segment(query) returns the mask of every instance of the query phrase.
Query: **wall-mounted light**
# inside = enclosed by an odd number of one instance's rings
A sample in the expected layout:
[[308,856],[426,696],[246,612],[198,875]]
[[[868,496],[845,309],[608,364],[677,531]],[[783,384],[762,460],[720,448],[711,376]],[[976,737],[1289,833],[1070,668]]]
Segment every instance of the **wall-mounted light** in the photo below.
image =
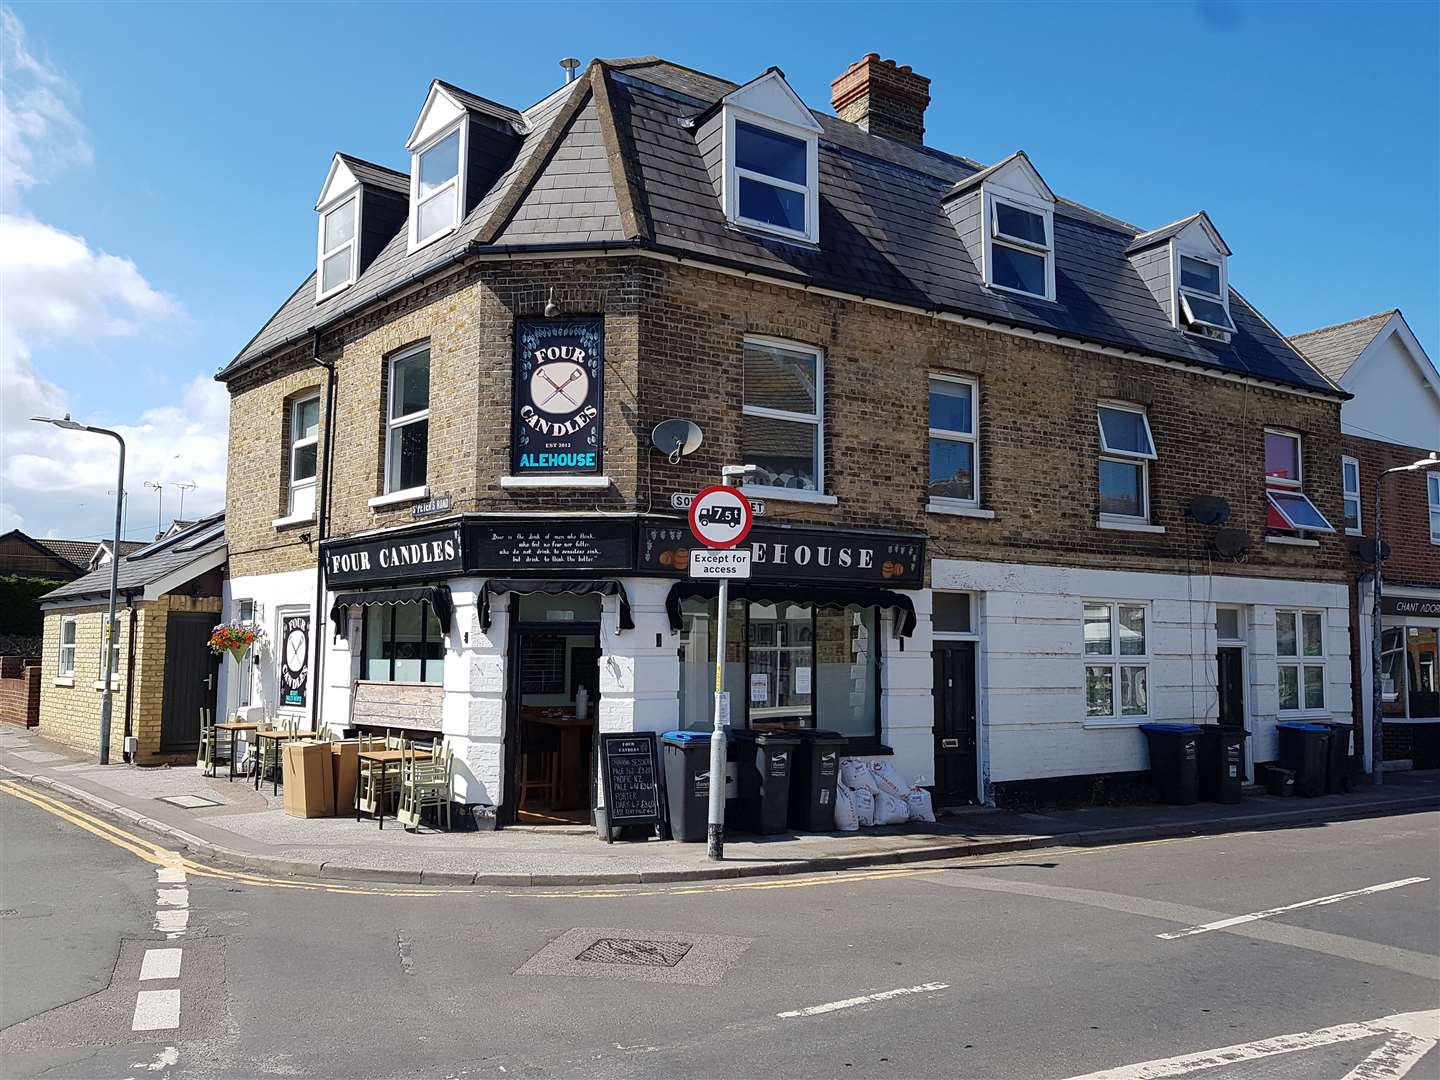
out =
[[555,299],[555,290],[553,285],[550,290],[548,299],[544,309],[544,316],[547,318],[554,318],[560,313],[560,309]]

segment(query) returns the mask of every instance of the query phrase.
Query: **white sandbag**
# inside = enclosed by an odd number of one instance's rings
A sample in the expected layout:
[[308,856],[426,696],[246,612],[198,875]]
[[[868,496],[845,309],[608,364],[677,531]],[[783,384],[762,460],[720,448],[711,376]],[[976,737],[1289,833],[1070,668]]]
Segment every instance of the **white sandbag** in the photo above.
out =
[[874,822],[876,826],[906,823],[909,819],[909,809],[907,800],[898,797],[887,792],[883,791],[874,797],[875,808],[874,813]]
[[914,821],[932,823],[936,822],[931,795],[927,789],[917,787],[911,790],[907,798],[909,813],[909,821]]
[[862,827],[869,827],[875,825],[875,794],[868,790],[862,788],[849,791],[858,825]]
[[870,762],[870,771],[877,791],[890,794],[902,800],[906,800],[912,787],[903,779],[893,764],[887,760]]
[[856,758],[843,758],[840,763],[840,780],[853,791],[864,790],[873,794],[878,790],[868,765],[864,760]]
[[852,792],[842,784],[837,783],[835,795],[834,812],[835,827],[841,831],[858,831],[859,823],[854,806]]

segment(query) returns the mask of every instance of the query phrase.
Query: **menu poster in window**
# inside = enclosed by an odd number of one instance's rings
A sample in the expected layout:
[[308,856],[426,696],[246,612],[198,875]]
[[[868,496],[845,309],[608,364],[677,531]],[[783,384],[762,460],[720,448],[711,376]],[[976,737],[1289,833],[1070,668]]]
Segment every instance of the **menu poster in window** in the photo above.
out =
[[769,673],[752,673],[750,677],[750,702],[762,704],[767,702],[769,695]]
[[280,672],[281,706],[289,708],[305,708],[307,701],[308,663],[309,653],[310,617],[307,613],[281,617],[281,663]]
[[525,320],[516,323],[512,400],[512,471],[513,475],[596,474],[602,472],[603,414],[603,319],[601,318]]
[[653,732],[623,734],[599,733],[599,754],[607,825],[611,828],[626,825],[653,825],[658,828],[661,823],[661,808],[656,737]]
[[797,666],[795,670],[795,694],[803,696],[812,693],[812,668],[808,666]]

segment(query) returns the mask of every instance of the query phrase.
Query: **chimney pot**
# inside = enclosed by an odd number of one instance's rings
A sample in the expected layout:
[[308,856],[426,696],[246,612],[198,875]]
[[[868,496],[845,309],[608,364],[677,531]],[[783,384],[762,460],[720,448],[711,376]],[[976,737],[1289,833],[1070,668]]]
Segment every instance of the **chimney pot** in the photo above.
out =
[[881,60],[879,54],[871,52],[850,66],[832,82],[832,105],[840,119],[853,123],[869,133],[919,145],[924,141],[924,113],[930,102],[929,79],[913,72],[911,65],[897,66],[893,59]]

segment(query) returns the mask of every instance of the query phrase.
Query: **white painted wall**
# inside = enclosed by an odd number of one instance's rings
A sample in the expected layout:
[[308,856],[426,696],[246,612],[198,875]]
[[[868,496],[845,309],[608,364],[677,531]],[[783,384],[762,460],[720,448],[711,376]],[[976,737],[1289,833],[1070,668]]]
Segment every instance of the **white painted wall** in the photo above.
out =
[[[250,705],[264,707],[266,716],[273,716],[282,711],[293,713],[297,710],[281,710],[279,689],[280,639],[279,613],[281,609],[297,608],[311,613],[311,681],[308,698],[313,702],[316,642],[323,646],[330,632],[319,623],[329,612],[317,618],[314,609],[316,570],[312,569],[226,579],[223,589],[223,619],[228,622],[239,618],[239,600],[246,599],[255,601],[255,620],[266,629],[267,641],[258,651],[245,659],[243,675],[233,658],[226,657],[220,667],[219,700],[227,714],[233,711],[239,698],[237,676],[248,677],[251,687]],[[309,716],[309,706],[300,715]]]
[[1341,409],[1342,431],[1368,439],[1379,438],[1404,445],[1430,449],[1440,448],[1440,394],[1436,391],[1434,382],[1425,378],[1419,365],[1431,363],[1425,356],[1412,356],[1401,334],[1385,330],[1365,351],[1341,384],[1356,397],[1343,403]]
[[937,559],[932,562],[932,582],[937,589],[976,592],[981,644],[978,663],[982,695],[980,744],[991,782],[1145,769],[1149,758],[1137,722],[1120,726],[1086,724],[1084,690],[1083,603],[1087,599],[1149,602],[1149,720],[1202,722],[1217,719],[1215,605],[1244,606],[1247,623],[1248,707],[1252,760],[1272,760],[1277,756],[1278,678],[1276,669],[1274,613],[1277,606],[1319,609],[1325,612],[1326,715],[1349,721],[1351,710],[1347,589],[1343,584],[1233,577],[1128,572]]

